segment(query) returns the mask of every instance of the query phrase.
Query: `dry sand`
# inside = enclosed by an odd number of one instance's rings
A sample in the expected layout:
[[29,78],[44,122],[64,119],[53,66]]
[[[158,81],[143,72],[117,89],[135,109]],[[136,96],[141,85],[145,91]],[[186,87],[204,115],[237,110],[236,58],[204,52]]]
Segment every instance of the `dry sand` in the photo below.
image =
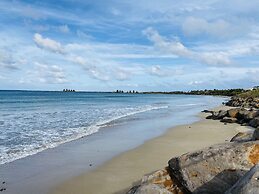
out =
[[[120,193],[124,193],[144,175],[167,166],[167,161],[173,157],[178,156],[187,152],[194,151],[214,144],[223,143],[230,140],[237,132],[246,130],[246,127],[242,127],[237,124],[229,124],[225,125],[217,121],[204,119],[205,114],[201,114],[201,121],[188,125],[179,126],[168,130],[164,135],[148,141],[135,149],[129,151],[121,154],[94,170],[86,173],[67,181],[56,187],[50,192],[53,194],[99,194]],[[228,108],[222,106],[218,109]]]

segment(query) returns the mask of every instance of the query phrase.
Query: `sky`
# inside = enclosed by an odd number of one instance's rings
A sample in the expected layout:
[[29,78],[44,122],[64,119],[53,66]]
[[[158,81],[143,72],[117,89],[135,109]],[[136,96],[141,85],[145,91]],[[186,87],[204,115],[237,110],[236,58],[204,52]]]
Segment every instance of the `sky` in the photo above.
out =
[[53,90],[61,90],[65,88],[87,91],[112,91],[116,90],[163,91],[206,89],[249,88],[259,84],[259,0],[253,0],[180,0],[54,0],[0,0],[0,89]]

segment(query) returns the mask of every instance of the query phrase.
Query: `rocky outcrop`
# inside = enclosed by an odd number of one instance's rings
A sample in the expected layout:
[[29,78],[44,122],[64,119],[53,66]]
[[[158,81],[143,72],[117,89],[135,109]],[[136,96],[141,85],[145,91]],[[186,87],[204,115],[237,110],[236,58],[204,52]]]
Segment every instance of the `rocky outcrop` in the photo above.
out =
[[176,158],[171,159],[168,163],[169,165],[169,171],[171,176],[177,178],[181,184],[183,186],[191,193],[203,194],[216,193],[223,193],[233,186],[237,181],[239,179],[257,163],[259,162],[259,141],[254,142],[242,143],[230,143],[213,146],[206,149],[191,153],[188,153]]
[[250,141],[252,142],[238,143],[228,143],[217,145],[198,151],[190,153],[187,153],[179,157],[173,158],[168,162],[168,167],[162,170],[156,172],[143,178],[141,184],[132,188],[127,194],[158,194],[162,193],[169,194],[187,194],[191,193],[196,194],[223,194],[227,191],[229,192],[237,182],[241,178],[255,165],[259,162],[259,141]]
[[259,127],[259,117],[257,117],[253,118],[253,119],[249,121],[249,125],[255,128]]
[[258,194],[259,192],[259,166],[258,164],[256,165],[235,183],[226,193],[227,194]]
[[251,109],[238,108],[234,108],[232,109],[227,110],[229,111],[222,110],[218,111],[214,111],[208,112],[212,114],[208,116],[207,115],[206,119],[210,119],[219,120],[222,122],[227,123],[239,123],[239,124],[251,126],[255,128],[259,127],[259,110]]
[[168,166],[167,168],[160,170],[150,174],[143,177],[141,181],[141,184],[133,187],[126,193],[128,194],[175,194],[184,194],[184,188],[179,187],[175,180],[171,178],[168,171]]
[[259,106],[259,98],[247,97],[246,98],[238,96],[236,96],[232,97],[227,103],[224,103],[228,106],[236,107],[253,108],[257,108],[258,110]]

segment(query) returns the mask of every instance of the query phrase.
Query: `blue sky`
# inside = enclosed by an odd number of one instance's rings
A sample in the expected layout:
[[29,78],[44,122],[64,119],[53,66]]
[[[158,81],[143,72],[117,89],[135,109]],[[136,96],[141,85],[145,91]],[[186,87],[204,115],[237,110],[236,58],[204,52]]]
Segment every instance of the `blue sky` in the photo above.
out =
[[163,91],[201,89],[249,87],[259,84],[259,1],[253,0],[206,0],[184,0],[180,1],[172,0],[132,0],[128,1],[114,0],[54,0],[0,0],[0,89],[60,90],[64,88],[93,91],[110,91],[118,89],[127,90],[152,91]]

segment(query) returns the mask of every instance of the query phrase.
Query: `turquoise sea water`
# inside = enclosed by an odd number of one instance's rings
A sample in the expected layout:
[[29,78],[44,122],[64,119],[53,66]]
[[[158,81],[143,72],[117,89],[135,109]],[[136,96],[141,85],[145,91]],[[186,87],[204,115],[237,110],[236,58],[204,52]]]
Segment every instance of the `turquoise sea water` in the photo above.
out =
[[176,115],[171,117],[176,117],[185,111],[198,111],[206,108],[215,106],[221,104],[222,98],[207,96],[166,95],[154,94],[124,94],[108,93],[86,92],[78,92],[74,93],[58,92],[28,91],[0,91],[0,164],[2,164],[40,152],[46,149],[55,147],[61,144],[86,136],[96,133],[109,127],[118,125],[122,122],[127,122],[134,123],[134,120],[144,120],[148,118],[161,118],[161,120],[169,115]]

